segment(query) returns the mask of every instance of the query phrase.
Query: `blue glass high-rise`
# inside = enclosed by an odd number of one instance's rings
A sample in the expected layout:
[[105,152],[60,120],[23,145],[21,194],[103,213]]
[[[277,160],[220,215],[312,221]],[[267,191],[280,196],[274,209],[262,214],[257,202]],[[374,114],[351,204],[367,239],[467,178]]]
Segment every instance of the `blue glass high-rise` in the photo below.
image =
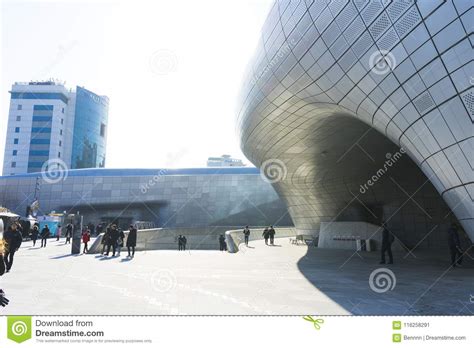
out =
[[103,167],[105,166],[108,111],[109,101],[107,97],[98,95],[84,88],[78,86],[76,92],[75,118],[74,123],[74,136],[72,149],[71,164],[72,169]]

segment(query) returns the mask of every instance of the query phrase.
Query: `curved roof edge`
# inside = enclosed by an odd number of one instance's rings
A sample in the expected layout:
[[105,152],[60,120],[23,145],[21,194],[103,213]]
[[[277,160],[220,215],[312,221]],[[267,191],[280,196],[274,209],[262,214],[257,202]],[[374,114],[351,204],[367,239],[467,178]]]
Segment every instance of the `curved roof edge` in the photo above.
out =
[[[258,168],[252,167],[208,167],[206,168],[189,168],[169,169],[165,168],[147,169],[134,168],[120,169],[103,168],[81,169],[72,169],[67,171],[67,175],[72,177],[83,176],[93,177],[94,176],[102,177],[113,176],[153,176],[157,175],[161,176],[184,175],[229,175],[233,174],[250,175],[255,175],[260,173]],[[41,172],[34,172],[36,173],[20,174],[4,176],[0,176],[0,179],[31,178],[41,176]]]

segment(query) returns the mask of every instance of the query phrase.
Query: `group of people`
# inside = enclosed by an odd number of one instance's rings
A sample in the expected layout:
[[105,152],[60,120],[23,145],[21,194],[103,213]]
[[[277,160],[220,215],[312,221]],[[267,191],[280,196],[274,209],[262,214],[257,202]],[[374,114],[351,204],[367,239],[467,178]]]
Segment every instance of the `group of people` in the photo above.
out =
[[222,233],[219,237],[220,252],[221,251],[227,251],[227,244],[225,238],[225,237]]
[[41,231],[40,233],[39,226],[38,224],[34,224],[29,235],[33,243],[34,247],[39,236],[41,240],[41,248],[46,247],[47,243],[47,239],[51,236],[51,232],[48,226],[49,225],[45,225]]
[[266,227],[263,232],[262,235],[264,238],[266,246],[267,245],[269,245],[273,246],[274,244],[275,233],[276,234],[274,227],[273,229],[273,226],[268,226],[270,227]]
[[183,235],[179,235],[177,239],[178,245],[178,251],[184,251],[186,250],[187,238]]
[[102,246],[103,244],[102,252],[105,256],[109,256],[110,251],[112,248],[112,257],[119,256],[121,252],[121,248],[125,245],[127,248],[128,253],[127,257],[134,257],[137,238],[137,229],[132,225],[129,226],[129,228],[127,239],[122,229],[119,229],[116,224],[112,224],[107,227],[105,232],[102,238]]

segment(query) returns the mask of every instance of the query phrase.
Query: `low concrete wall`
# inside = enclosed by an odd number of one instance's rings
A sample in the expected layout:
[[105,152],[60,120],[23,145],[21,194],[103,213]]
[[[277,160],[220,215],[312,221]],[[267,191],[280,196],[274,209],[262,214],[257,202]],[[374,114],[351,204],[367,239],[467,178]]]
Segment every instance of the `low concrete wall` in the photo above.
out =
[[[228,252],[235,253],[239,251],[239,245],[244,243],[244,239],[243,228],[237,230],[229,230],[225,232],[225,235],[227,244]],[[290,237],[294,237],[298,234],[295,227],[274,227],[275,231],[276,231],[275,238]],[[249,241],[262,240],[263,238],[262,234],[265,227],[250,227],[250,232]]]
[[[192,250],[219,250],[219,243],[218,239],[220,234],[225,234],[225,231],[236,226],[214,226],[216,227],[198,228],[174,228],[170,229],[164,228],[159,228],[143,230],[139,230],[137,234],[137,243],[136,250],[177,250],[178,246],[177,239],[178,235],[182,235],[186,236],[187,240],[186,248]],[[102,240],[103,234],[100,234],[96,239],[90,248],[89,253],[100,253],[102,250]],[[127,239],[128,231],[124,231]]]
[[[356,250],[356,240],[360,239],[364,240],[371,239],[371,251],[380,250],[382,237],[382,227],[380,226],[365,222],[357,221],[353,221],[351,222],[321,222],[318,247],[330,249],[341,249]],[[396,237],[391,249],[396,250],[406,250],[400,243]]]

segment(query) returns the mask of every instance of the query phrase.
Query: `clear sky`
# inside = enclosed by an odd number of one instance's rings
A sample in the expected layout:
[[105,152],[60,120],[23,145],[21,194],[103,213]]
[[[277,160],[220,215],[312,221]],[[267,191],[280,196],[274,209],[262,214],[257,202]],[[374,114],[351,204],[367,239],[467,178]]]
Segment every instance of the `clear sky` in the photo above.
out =
[[5,136],[9,105],[9,91],[13,82],[54,78],[65,81],[69,89],[78,85],[110,98],[107,156],[106,166],[110,168],[131,167],[151,168],[158,167],[201,167],[206,165],[207,157],[228,154],[246,160],[240,150],[235,131],[237,100],[243,73],[254,52],[263,24],[273,0],[188,0],[68,1],[39,1],[3,0],[2,5],[1,32],[0,162],[3,163]]

